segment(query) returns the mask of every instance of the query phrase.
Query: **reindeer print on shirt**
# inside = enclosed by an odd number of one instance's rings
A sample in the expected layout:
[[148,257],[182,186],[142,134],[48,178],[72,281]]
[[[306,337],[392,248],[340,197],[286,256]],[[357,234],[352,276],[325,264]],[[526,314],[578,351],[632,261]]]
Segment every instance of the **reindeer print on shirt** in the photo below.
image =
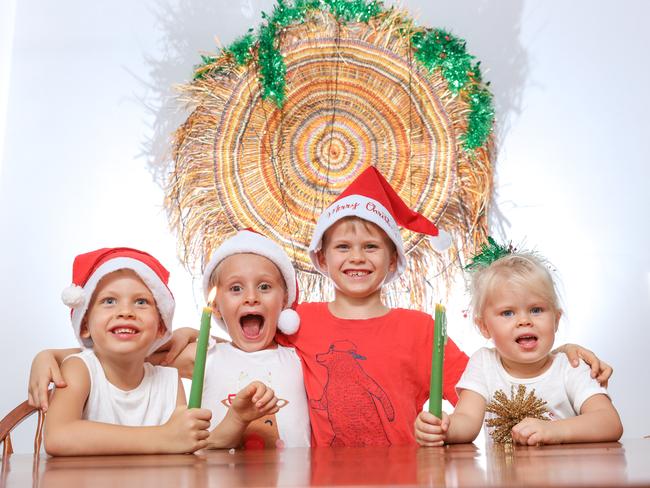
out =
[[[242,447],[247,450],[271,448],[279,448],[285,445],[280,437],[276,414],[269,414],[261,417],[249,423],[244,432],[242,442]],[[240,389],[252,381],[245,372],[240,372],[238,380],[238,388]],[[232,399],[237,395],[233,393],[226,398],[220,401],[229,410]],[[282,399],[278,399],[277,407],[282,408],[288,404],[288,400]],[[269,371],[265,384],[272,387],[271,373]]]

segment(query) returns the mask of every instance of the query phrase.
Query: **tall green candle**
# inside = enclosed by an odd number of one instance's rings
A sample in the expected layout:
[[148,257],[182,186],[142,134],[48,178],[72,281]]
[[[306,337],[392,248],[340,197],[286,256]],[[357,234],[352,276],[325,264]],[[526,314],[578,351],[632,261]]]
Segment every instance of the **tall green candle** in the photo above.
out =
[[432,363],[430,385],[429,412],[441,419],[442,411],[442,384],[444,356],[444,348],[447,340],[446,321],[446,314],[444,306],[440,304],[436,304],[435,310],[434,329],[434,336],[432,352]]
[[188,404],[188,408],[201,408],[203,386],[204,382],[205,367],[211,320],[212,309],[209,305],[213,300],[217,290],[213,287],[208,298],[208,304],[203,309],[200,326],[199,336],[197,342],[191,388],[189,400]]

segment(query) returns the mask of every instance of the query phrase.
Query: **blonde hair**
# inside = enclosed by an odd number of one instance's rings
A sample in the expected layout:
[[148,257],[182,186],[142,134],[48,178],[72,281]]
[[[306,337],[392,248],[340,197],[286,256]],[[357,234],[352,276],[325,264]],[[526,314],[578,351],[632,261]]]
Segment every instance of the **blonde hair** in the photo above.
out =
[[528,252],[514,252],[492,262],[489,266],[480,268],[472,273],[470,285],[471,303],[470,307],[472,315],[475,320],[481,317],[487,297],[494,288],[504,281],[519,287],[534,291],[542,297],[557,311],[562,311],[556,285],[545,261],[534,253]]

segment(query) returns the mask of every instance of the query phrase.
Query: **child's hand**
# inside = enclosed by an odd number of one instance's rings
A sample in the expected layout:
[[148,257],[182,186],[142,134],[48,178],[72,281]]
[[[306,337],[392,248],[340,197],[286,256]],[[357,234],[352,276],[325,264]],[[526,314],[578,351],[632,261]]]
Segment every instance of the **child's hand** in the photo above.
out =
[[175,409],[170,418],[162,427],[163,431],[162,448],[163,452],[174,453],[190,453],[206,447],[209,434],[208,430],[210,425],[211,413],[210,409],[205,409],[195,408],[189,409],[185,406],[180,406]]
[[417,417],[415,423],[415,437],[418,444],[425,447],[440,446],[444,445],[449,425],[449,418],[445,412],[442,413],[442,419],[437,418],[432,414],[426,411],[421,411]]
[[557,444],[561,442],[556,430],[557,422],[530,418],[526,418],[512,428],[512,434],[513,442],[524,445]]
[[592,351],[575,344],[568,343],[555,349],[554,352],[564,353],[573,367],[577,367],[580,359],[584,360],[591,368],[591,377],[596,379],[603,387],[607,387],[608,381],[613,373],[613,368],[603,361],[598,358]]
[[174,361],[189,343],[196,342],[199,330],[188,327],[184,327],[173,331],[171,339],[157,350],[153,356],[161,356],[163,352],[167,352],[159,363],[159,364],[164,366],[172,364]]
[[277,412],[281,406],[273,390],[262,383],[258,381],[254,381],[239,392],[232,400],[230,408],[242,422],[249,423],[254,420],[263,416],[273,414]]
[[30,374],[28,389],[28,402],[30,406],[40,408],[45,412],[48,408],[48,389],[51,381],[58,388],[63,388],[67,386],[64,380],[54,354],[48,350],[43,350],[36,355],[32,363]]

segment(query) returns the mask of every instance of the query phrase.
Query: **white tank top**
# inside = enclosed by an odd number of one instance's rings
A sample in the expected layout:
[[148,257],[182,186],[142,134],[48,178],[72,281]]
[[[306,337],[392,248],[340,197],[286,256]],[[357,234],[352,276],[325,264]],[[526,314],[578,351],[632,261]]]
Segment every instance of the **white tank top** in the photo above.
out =
[[83,360],[89,372],[91,385],[90,392],[83,411],[83,419],[94,421],[127,426],[151,426],[164,424],[170,417],[176,406],[178,383],[178,371],[174,368],[155,366],[144,362],[145,373],[142,382],[133,390],[125,391],[116,387],[107,380],[102,366],[92,349],[87,349],[80,353],[69,356],[66,360],[72,357],[78,357]]

